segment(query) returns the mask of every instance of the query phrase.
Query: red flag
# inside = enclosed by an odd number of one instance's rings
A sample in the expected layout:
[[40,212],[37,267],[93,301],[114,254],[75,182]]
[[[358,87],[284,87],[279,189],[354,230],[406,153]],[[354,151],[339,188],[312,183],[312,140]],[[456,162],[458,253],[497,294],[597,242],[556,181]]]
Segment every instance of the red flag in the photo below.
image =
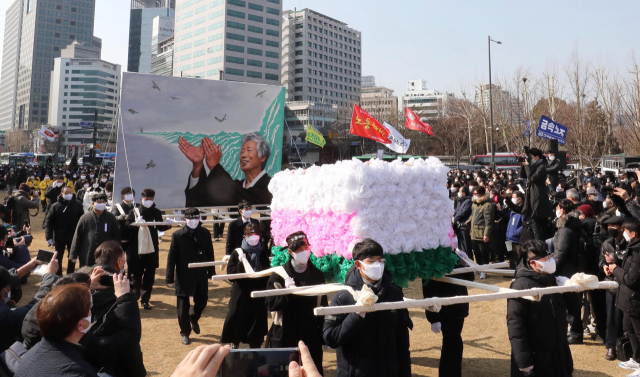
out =
[[391,143],[389,139],[389,130],[367,112],[354,103],[354,107],[351,124],[350,133],[356,135],[371,139],[384,144]]
[[418,115],[413,112],[409,107],[405,107],[405,128],[423,132],[431,136],[434,136],[432,132],[432,128],[429,124],[422,121]]

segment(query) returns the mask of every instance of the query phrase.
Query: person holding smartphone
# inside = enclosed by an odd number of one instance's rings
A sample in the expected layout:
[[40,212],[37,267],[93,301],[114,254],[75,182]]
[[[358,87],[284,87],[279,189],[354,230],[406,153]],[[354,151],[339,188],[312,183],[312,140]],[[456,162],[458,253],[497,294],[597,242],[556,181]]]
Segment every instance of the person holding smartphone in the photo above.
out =
[[[323,351],[322,328],[324,320],[324,316],[315,316],[313,310],[319,306],[328,306],[327,296],[300,296],[292,294],[266,297],[265,301],[268,311],[279,313],[274,316],[274,321],[267,336],[266,348],[283,348],[296,347],[301,339],[309,348],[314,362],[321,374],[323,373],[322,367]],[[285,279],[276,273],[272,273],[267,284],[267,290],[283,288],[310,286],[325,284],[325,279],[323,273],[309,261],[311,250],[306,234],[301,231],[291,234],[287,238],[289,261],[283,266],[289,277]]]

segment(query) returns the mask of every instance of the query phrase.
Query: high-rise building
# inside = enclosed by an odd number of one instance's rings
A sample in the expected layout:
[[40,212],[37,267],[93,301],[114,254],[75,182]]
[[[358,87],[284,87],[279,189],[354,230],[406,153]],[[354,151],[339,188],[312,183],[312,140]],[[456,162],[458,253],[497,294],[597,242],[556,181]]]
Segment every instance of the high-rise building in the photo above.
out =
[[[493,116],[494,124],[506,124],[521,125],[523,120],[523,113],[520,101],[507,90],[503,90],[499,85],[492,84],[491,99],[493,103]],[[482,108],[485,113],[489,115],[490,109],[490,97],[489,84],[480,85],[480,90],[476,90],[475,97],[475,103],[478,108]]]
[[[121,66],[96,58],[83,57],[91,53],[88,47],[81,49],[76,45],[72,45],[62,51],[62,57],[56,58],[51,81],[51,98],[49,104],[49,124],[59,127],[63,140],[64,149],[69,157],[75,154],[82,156],[90,149],[89,144],[93,143],[93,127],[82,127],[80,122],[97,123],[97,138],[99,143],[104,146],[110,141],[114,143],[116,135],[113,131],[118,119],[118,107],[120,98]],[[93,48],[93,55],[99,54],[98,48]],[[95,119],[96,110],[99,118]]]
[[[5,58],[9,65],[13,64],[17,65],[17,77],[12,78],[12,73],[7,73],[7,80],[16,80],[14,106],[11,105],[11,98],[8,103],[3,103],[3,111],[0,111],[0,125],[7,127],[12,123],[12,128],[31,129],[47,122],[50,82],[55,58],[60,56],[60,51],[75,40],[81,43],[93,43],[95,0],[78,0],[74,2],[61,2],[50,0],[16,0],[10,5],[7,15],[7,25],[14,25],[11,33],[5,33],[6,42],[15,47],[3,50],[3,77]],[[19,33],[19,51],[16,55],[16,33]],[[9,90],[12,84],[8,83],[1,88]],[[17,19],[16,12],[20,12],[22,19]],[[13,108],[13,113],[6,109]]]
[[287,89],[287,101],[322,101],[340,106],[348,106],[359,100],[361,84],[361,33],[347,26],[347,24],[309,9],[294,11],[290,10],[283,12],[282,39],[282,84]]
[[369,75],[367,76],[362,76],[362,86],[363,88],[368,87],[374,87],[376,86],[375,81],[375,76]]
[[174,76],[184,76],[211,79],[220,79],[222,70],[224,80],[279,85],[280,79],[282,0],[217,0],[204,3],[192,0],[178,0],[176,11],[176,25],[174,45]]
[[152,41],[154,29],[154,17],[161,16],[165,21],[168,17],[169,21],[164,22],[163,27],[166,27],[170,21],[172,30],[175,14],[175,0],[131,0],[129,36],[128,63],[128,72],[151,73],[152,47]]
[[151,74],[170,76],[173,74],[173,52],[174,40],[173,36],[174,32],[174,19],[168,17],[156,16],[153,20],[151,55]]
[[22,27],[23,8],[24,0],[15,0],[6,11],[3,47],[2,66],[2,70],[0,76],[0,130],[9,130],[13,128],[15,121],[15,109],[18,80],[17,81]]
[[102,41],[100,38],[94,37],[91,43],[82,44],[78,42],[74,42],[61,51],[61,57],[75,58],[96,59],[101,59],[101,51]]
[[427,89],[426,80],[421,79],[407,80],[407,88],[403,95],[403,108],[408,107],[416,113],[423,121],[427,121],[430,119],[439,117],[441,115],[447,100],[455,96],[451,93],[443,93],[439,91],[431,89]]
[[372,87],[364,87],[361,89],[360,106],[375,118],[381,121],[388,121],[397,119],[398,113],[398,97],[394,95],[394,90],[380,86],[374,86]]

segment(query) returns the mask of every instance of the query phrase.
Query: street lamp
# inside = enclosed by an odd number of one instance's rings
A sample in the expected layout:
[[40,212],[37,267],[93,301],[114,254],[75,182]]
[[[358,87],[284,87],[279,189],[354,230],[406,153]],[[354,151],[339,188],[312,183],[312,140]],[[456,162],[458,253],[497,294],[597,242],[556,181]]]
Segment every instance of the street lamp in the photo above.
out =
[[490,165],[491,169],[495,170],[495,162],[494,157],[495,153],[494,148],[493,133],[493,127],[494,127],[493,123],[492,102],[492,94],[491,71],[491,54],[490,52],[491,42],[494,42],[498,44],[502,44],[502,42],[493,40],[489,35],[488,38],[488,46],[489,68],[489,82],[490,104],[490,123],[491,131],[490,135],[491,149],[491,158]]

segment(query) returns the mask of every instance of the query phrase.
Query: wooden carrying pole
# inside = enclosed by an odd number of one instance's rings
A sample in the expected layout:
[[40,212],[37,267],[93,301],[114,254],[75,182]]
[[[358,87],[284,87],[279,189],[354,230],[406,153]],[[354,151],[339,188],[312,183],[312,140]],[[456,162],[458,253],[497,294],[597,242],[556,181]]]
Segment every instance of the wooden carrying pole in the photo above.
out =
[[[572,292],[579,292],[592,289],[587,287],[579,285],[566,285],[568,286],[555,287],[537,288],[507,292],[484,294],[469,296],[458,296],[443,298],[432,298],[420,300],[414,300],[384,303],[369,305],[355,305],[324,307],[319,307],[314,309],[314,315],[320,316],[351,313],[372,312],[376,311],[415,308],[424,308],[467,303],[517,298],[521,298],[527,296],[536,296],[540,297],[546,294],[550,294]],[[618,283],[611,281],[599,282],[598,289],[614,289],[618,287]]]

